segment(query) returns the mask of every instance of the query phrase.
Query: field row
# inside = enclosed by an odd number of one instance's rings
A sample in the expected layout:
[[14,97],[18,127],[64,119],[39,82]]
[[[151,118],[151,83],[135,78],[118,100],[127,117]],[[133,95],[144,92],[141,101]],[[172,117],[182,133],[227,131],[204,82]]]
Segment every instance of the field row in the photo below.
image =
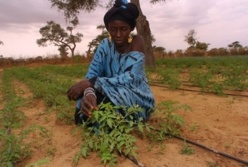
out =
[[[30,149],[31,142],[27,143],[26,138],[32,133],[39,131],[42,136],[47,136],[47,129],[43,126],[32,125],[21,130],[24,125],[26,117],[20,110],[21,107],[30,105],[30,100],[17,95],[15,81],[24,83],[32,93],[32,99],[42,99],[45,103],[47,113],[51,110],[56,112],[56,119],[66,124],[73,125],[73,120],[74,102],[69,101],[66,96],[67,89],[77,80],[81,79],[85,75],[88,68],[88,64],[75,64],[66,66],[56,65],[46,65],[34,67],[29,67],[25,66],[6,69],[1,73],[1,96],[2,102],[0,110],[0,147],[0,151],[1,155],[0,160],[0,166],[13,166],[22,161],[31,154]],[[146,69],[149,82],[152,83],[158,82],[167,86],[171,89],[177,89],[184,85],[201,87],[200,90],[221,94],[226,90],[232,90],[247,91],[248,87],[248,61],[247,57],[235,57],[235,59],[231,58],[211,58],[163,59],[159,60],[155,69]],[[100,150],[102,154],[102,159],[103,163],[116,163],[116,157],[107,150],[110,146],[113,152],[114,147],[127,155],[131,152],[134,156],[136,152],[132,148],[135,139],[128,135],[133,129],[135,124],[143,134],[145,128],[149,130],[149,125],[143,125],[132,122],[127,123],[125,118],[122,125],[110,117],[119,119],[119,115],[114,115],[110,112],[108,118],[103,116],[95,116],[104,118],[107,126],[111,128],[116,124],[120,129],[129,129],[123,132],[119,129],[111,136],[106,135],[102,136],[100,141],[88,133],[83,133],[82,139],[92,137],[95,143],[100,142],[97,146],[91,142],[81,147],[81,153],[76,155],[75,163],[78,161],[79,155],[86,156],[89,150]],[[161,140],[168,132],[178,134],[180,133],[177,127],[183,126],[183,118],[172,116],[172,111],[181,107],[173,107],[178,103],[170,102],[165,102],[160,109],[164,113],[159,117],[165,120],[170,120],[170,122],[162,121],[168,125],[162,125],[164,129],[158,134],[149,135]],[[105,145],[109,145],[104,151],[98,146],[102,141]],[[116,136],[127,135],[119,138],[114,146],[112,141]],[[104,136],[105,141],[111,141],[107,144],[102,140]],[[123,141],[129,141],[128,147]],[[133,109],[130,109],[130,112],[137,112]],[[109,108],[109,106],[104,107]]]
[[150,83],[158,83],[163,84],[167,86],[172,89],[180,88],[186,86],[190,86],[199,87],[202,91],[215,93],[220,95],[224,94],[224,90],[237,91],[248,91],[248,57],[219,57],[217,58],[189,58],[167,59],[162,59],[156,62],[157,65],[155,70],[147,70],[147,73]]

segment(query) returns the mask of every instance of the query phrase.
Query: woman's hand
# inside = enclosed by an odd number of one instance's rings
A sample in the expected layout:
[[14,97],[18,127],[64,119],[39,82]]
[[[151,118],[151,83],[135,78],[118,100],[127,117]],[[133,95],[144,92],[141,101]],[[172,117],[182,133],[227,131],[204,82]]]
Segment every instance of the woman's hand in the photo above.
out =
[[83,114],[90,118],[92,117],[92,111],[94,110],[98,110],[97,103],[96,95],[92,93],[88,94],[82,98],[81,105],[81,110]]
[[85,89],[92,86],[90,82],[88,82],[90,81],[86,79],[81,81],[80,81],[72,86],[67,92],[67,96],[69,100],[76,100],[80,98],[80,96],[81,98]]

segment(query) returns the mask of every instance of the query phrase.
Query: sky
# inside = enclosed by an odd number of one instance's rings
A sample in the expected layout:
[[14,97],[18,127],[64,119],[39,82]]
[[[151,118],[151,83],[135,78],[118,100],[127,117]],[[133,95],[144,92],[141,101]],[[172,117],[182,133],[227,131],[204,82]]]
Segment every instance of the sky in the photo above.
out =
[[[176,51],[178,48],[184,50],[189,46],[184,40],[189,31],[193,29],[197,32],[196,37],[198,41],[202,42],[209,43],[209,49],[214,48],[226,47],[234,41],[239,41],[241,45],[248,46],[248,0],[169,0],[155,4],[150,4],[148,0],[140,0],[141,9],[149,22],[151,31],[157,41],[152,45],[164,47],[168,51]],[[3,57],[26,58],[41,56],[48,57],[59,53],[57,47],[50,45],[47,47],[39,47],[35,41],[41,37],[39,32],[40,28],[45,26],[47,22],[52,20],[60,25],[65,29],[67,25],[65,21],[63,13],[59,12],[54,6],[52,9],[50,1],[46,0],[0,0],[0,40],[5,44],[0,46],[0,53]],[[85,54],[89,42],[102,32],[95,27],[103,24],[103,16],[108,9],[102,8],[98,8],[90,13],[82,11],[79,16],[80,25],[73,32],[79,32],[83,34],[82,42],[78,44],[75,52],[81,54]]]

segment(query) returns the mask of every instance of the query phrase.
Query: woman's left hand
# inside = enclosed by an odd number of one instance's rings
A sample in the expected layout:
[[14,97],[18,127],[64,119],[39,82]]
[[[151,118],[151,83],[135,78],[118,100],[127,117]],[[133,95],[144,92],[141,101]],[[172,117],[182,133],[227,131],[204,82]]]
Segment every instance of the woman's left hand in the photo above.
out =
[[84,90],[89,87],[91,87],[91,82],[90,84],[89,80],[85,79],[86,80],[82,80],[72,86],[67,92],[67,96],[69,100],[76,100],[80,98],[83,94]]

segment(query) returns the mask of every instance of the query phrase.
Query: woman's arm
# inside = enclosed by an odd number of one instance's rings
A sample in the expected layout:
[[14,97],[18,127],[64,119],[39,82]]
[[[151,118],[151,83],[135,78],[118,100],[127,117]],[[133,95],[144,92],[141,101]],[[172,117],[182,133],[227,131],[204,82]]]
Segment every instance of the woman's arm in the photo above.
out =
[[96,78],[102,75],[102,69],[103,71],[102,64],[102,58],[99,54],[100,52],[104,52],[103,45],[104,47],[104,42],[102,41],[98,47],[98,50],[96,54],[95,54],[93,59],[91,63],[87,73],[86,78],[73,85],[67,92],[67,96],[69,100],[76,100],[83,96],[83,93],[85,89],[89,87],[93,87],[94,86],[94,82]]

